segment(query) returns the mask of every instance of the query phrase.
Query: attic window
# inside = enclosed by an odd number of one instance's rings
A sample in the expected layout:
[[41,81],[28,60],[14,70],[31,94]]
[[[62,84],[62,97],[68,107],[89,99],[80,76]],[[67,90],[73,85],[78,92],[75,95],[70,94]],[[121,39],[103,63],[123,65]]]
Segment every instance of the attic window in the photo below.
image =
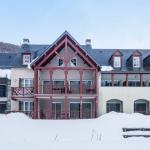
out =
[[114,61],[113,65],[115,69],[116,68],[120,68],[121,66],[121,57],[119,56],[116,57],[115,55],[113,62]]
[[133,56],[133,67],[135,68],[139,68],[140,66],[140,57],[138,56],[134,57],[136,56]]
[[77,66],[77,58],[73,58],[73,60],[72,58],[70,62],[72,67]]
[[63,60],[62,59],[58,59],[58,66],[63,66],[64,64]]
[[24,65],[28,65],[31,61],[31,55],[29,54],[23,54],[23,62],[22,60],[23,64]]

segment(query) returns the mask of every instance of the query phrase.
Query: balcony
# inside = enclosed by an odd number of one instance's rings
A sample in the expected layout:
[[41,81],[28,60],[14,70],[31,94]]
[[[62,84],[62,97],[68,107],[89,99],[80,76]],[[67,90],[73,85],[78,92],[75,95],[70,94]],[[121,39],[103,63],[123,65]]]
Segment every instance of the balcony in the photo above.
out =
[[33,87],[12,87],[11,92],[12,92],[12,96],[13,98],[17,98],[18,96],[18,98],[23,97],[33,97],[34,93],[33,92]]
[[[65,88],[64,86],[60,86],[56,87],[58,86],[53,86],[52,88],[52,92],[50,92],[50,85],[40,85],[39,88],[39,94],[51,94],[49,93],[56,94],[65,94]],[[79,84],[78,86],[74,85],[75,86],[71,85],[68,85],[67,88],[67,94],[80,94],[80,88]],[[81,94],[95,94],[96,92],[95,88],[91,87],[93,86],[84,85],[82,88],[82,92]]]

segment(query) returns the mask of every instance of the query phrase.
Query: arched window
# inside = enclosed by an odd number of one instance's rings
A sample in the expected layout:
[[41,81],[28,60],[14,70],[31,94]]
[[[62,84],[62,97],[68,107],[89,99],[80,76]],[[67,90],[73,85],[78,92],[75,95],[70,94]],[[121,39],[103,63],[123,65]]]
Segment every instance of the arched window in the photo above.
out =
[[134,112],[142,113],[143,114],[147,114],[149,111],[149,101],[143,99],[139,99],[139,100],[134,101]]
[[121,100],[113,99],[108,101],[107,102],[106,107],[106,111],[107,113],[112,111],[119,112],[123,112],[123,102]]

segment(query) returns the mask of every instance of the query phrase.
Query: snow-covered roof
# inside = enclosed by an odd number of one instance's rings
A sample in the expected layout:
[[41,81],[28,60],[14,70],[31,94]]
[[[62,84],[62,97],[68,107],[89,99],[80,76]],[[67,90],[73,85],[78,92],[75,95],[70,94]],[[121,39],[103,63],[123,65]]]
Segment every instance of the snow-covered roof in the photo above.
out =
[[5,78],[5,77],[9,79],[10,79],[11,71],[11,69],[0,69],[0,78]]
[[101,71],[110,71],[114,70],[112,66],[101,66]]

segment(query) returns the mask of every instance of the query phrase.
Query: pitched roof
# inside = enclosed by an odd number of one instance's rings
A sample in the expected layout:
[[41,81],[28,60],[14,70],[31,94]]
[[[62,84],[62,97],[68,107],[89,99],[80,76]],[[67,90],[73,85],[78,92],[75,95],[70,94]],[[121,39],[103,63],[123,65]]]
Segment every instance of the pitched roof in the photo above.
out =
[[[56,39],[56,41],[51,44],[40,45],[38,44],[29,44],[31,55],[32,53],[32,59],[34,59],[38,57],[38,59],[45,53],[54,45],[65,35],[68,35],[83,51],[93,60],[100,66],[108,66],[110,65],[109,62],[110,57],[113,55],[116,50],[117,49],[100,49],[92,48],[91,46],[87,45],[80,45],[66,30],[61,36]],[[27,67],[24,65],[22,65],[22,56],[21,58],[22,53],[24,50],[20,47],[16,46],[13,52],[11,50],[13,49],[8,50],[7,53],[4,53],[4,51],[0,51],[0,68],[4,68],[19,67]],[[122,54],[122,63],[124,71],[126,67],[126,61],[129,60],[127,59],[133,55],[133,54],[137,49],[118,49]],[[141,54],[141,59],[143,60],[150,55],[150,49],[139,49],[138,50]]]

